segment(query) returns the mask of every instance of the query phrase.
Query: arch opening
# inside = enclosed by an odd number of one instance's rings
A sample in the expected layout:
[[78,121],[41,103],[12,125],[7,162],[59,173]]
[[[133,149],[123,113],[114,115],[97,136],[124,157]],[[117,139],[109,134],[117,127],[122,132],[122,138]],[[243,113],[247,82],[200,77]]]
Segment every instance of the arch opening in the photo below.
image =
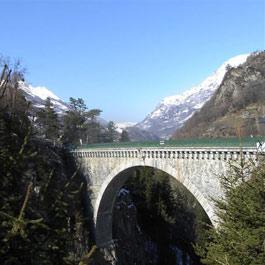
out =
[[[167,175],[170,183],[170,185],[181,187],[181,189],[186,191],[190,196],[192,193],[185,185],[171,175],[164,171],[150,166],[145,167],[141,166],[136,166],[130,167],[120,171],[118,174],[114,175],[111,180],[105,188],[100,200],[99,206],[97,210],[96,223],[96,240],[98,246],[105,247],[112,243],[117,235],[113,234],[113,213],[116,200],[120,190],[124,187],[128,187],[128,182],[136,176],[137,170],[146,168],[150,171],[162,172],[162,173]],[[194,194],[192,196],[195,200],[200,206],[200,203]],[[208,222],[210,222],[210,217],[208,216]],[[205,209],[204,210],[205,216],[207,216]]]

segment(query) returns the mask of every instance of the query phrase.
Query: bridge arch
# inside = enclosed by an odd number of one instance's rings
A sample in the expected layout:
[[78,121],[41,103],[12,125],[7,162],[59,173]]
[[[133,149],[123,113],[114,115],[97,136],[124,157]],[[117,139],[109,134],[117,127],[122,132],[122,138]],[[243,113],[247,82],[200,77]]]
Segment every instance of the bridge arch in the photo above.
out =
[[89,181],[89,188],[91,203],[94,209],[93,213],[96,231],[96,239],[98,246],[102,246],[112,240],[112,211],[117,191],[126,182],[126,177],[124,173],[132,167],[148,166],[165,172],[181,183],[190,191],[200,204],[213,224],[216,225],[218,220],[214,213],[214,206],[211,198],[217,198],[223,195],[219,178],[220,174],[226,174],[229,167],[228,161],[234,161],[244,159],[257,159],[259,153],[255,147],[246,147],[242,148],[236,147],[147,147],[140,148],[134,147],[127,147],[125,148],[88,148],[73,150],[72,153],[80,165],[83,173]]
[[210,198],[208,198],[203,194],[201,192],[191,180],[192,176],[188,177],[186,176],[182,176],[178,168],[174,167],[169,164],[160,163],[156,163],[156,161],[146,161],[136,161],[133,163],[129,162],[120,164],[115,167],[108,175],[105,179],[99,191],[94,207],[94,213],[95,231],[96,241],[97,245],[102,247],[107,246],[112,243],[112,213],[117,193],[124,184],[129,177],[128,173],[132,168],[143,167],[148,167],[156,169],[166,173],[179,182],[192,194],[200,204],[209,218],[212,223],[215,224],[215,218],[213,205],[211,203]]

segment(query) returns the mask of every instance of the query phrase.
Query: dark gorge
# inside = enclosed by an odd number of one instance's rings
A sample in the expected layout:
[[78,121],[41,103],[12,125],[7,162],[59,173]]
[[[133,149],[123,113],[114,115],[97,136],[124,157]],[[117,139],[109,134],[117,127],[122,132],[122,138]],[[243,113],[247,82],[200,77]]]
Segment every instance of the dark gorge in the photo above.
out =
[[142,265],[146,264],[163,265],[178,265],[182,264],[189,265],[201,264],[199,258],[195,253],[195,245],[203,238],[208,226],[210,222],[205,212],[191,193],[181,184],[164,172],[148,167],[136,167],[127,172],[130,176],[122,189],[118,192],[113,212],[113,237],[116,248],[116,254],[117,264],[133,264]]

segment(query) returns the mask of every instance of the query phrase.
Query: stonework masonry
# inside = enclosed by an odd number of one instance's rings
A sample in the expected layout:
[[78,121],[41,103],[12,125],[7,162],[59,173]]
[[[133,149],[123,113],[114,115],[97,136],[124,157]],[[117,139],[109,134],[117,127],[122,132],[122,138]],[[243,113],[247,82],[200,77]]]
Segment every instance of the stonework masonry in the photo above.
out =
[[104,149],[95,148],[79,149],[72,152],[81,167],[82,172],[88,180],[88,188],[94,212],[94,217],[96,241],[98,246],[105,246],[112,243],[112,211],[117,193],[127,180],[128,176],[127,172],[134,167],[145,166],[155,168],[167,173],[179,182],[183,184],[194,196],[202,206],[212,223],[215,224],[217,220],[214,211],[214,207],[212,198],[216,198],[222,196],[222,192],[220,184],[220,175],[227,173],[229,161],[238,161],[241,159],[248,159],[257,160],[257,148],[188,148],[162,147],[160,148],[116,148],[112,149],[108,148]]

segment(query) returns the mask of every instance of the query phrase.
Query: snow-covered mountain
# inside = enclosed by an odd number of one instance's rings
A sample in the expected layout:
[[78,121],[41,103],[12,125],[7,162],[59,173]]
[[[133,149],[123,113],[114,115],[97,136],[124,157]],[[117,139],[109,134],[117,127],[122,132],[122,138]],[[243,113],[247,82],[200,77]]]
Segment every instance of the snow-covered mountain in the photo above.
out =
[[28,101],[30,101],[35,108],[44,108],[45,101],[49,96],[50,98],[52,103],[53,103],[55,111],[60,115],[62,115],[67,109],[68,111],[68,105],[52,92],[50,90],[43,86],[37,86],[35,87],[31,85],[21,81],[19,85],[19,87],[24,93],[24,95]]
[[[24,95],[28,101],[30,101],[35,109],[39,109],[44,108],[45,102],[45,100],[49,97],[54,106],[54,110],[56,111],[59,116],[62,116],[69,108],[68,104],[62,100],[51,91],[47,88],[44,86],[37,86],[35,87],[25,82],[21,81],[20,81],[19,85],[19,89],[23,90]],[[98,117],[98,121],[101,125],[105,127],[106,126],[108,122],[104,119],[100,117]],[[133,125],[136,123],[132,124]]]
[[141,129],[135,126],[138,123],[134,122],[122,122],[120,123],[116,123],[116,130],[118,133],[122,133],[123,130],[126,130],[128,132],[130,141],[149,141],[154,140],[152,141],[159,140],[159,137],[154,134]]
[[151,132],[164,139],[168,139],[176,130],[176,129],[181,127],[185,121],[189,119],[192,115],[202,107],[206,101],[208,101],[216,90],[221,84],[226,72],[229,67],[236,67],[245,62],[249,54],[244,54],[232,58],[227,61],[220,66],[213,74],[204,80],[201,84],[197,85],[186,91],[182,94],[168,97],[164,98],[160,104],[153,111],[141,122],[134,126],[145,131]]
[[129,127],[131,127],[137,124],[136,122],[120,122],[119,124],[119,122],[115,124],[116,126],[116,131],[120,133],[122,133],[122,131]]

